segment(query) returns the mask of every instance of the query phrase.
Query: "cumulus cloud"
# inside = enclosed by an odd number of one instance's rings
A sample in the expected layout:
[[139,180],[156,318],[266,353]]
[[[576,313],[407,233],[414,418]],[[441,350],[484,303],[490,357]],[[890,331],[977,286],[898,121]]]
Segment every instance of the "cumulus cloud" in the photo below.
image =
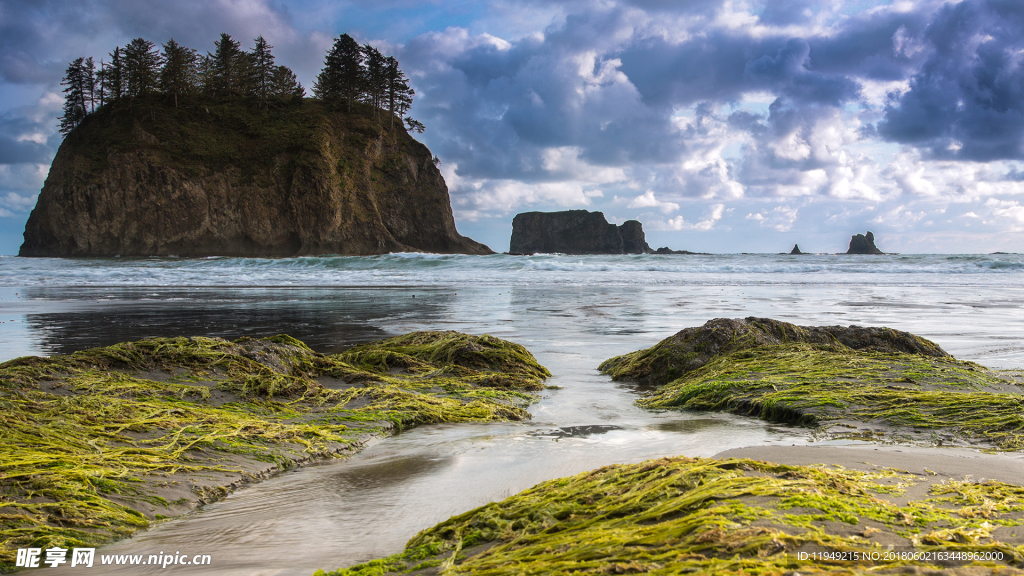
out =
[[657,220],[646,223],[652,230],[672,231],[690,230],[705,231],[712,230],[717,222],[721,220],[726,210],[725,204],[714,204],[703,214],[700,220],[694,223],[687,222],[682,215],[677,216],[666,221]]
[[799,210],[796,208],[784,206],[776,206],[775,208],[761,212],[750,212],[745,218],[751,220],[757,221],[760,226],[766,226],[781,232],[789,231],[793,226],[797,218]]
[[[341,2],[282,0],[183,1],[160,7],[126,0],[88,0],[72,3],[9,1],[0,12],[0,92],[11,96],[0,110],[0,209],[17,215],[45,177],[45,166],[58,146],[59,82],[66,62],[80,55],[100,56],[138,35],[163,43],[169,37],[205,51],[222,30],[247,43],[261,33],[275,46],[275,53],[309,85],[333,36],[344,31],[396,53],[417,92],[412,114],[428,126],[421,138],[440,159],[457,217],[483,221],[527,209],[605,208],[662,218],[645,223],[653,230],[687,233],[739,227],[753,235],[788,233],[820,224],[824,235],[836,228],[946,226],[954,232],[970,213],[996,230],[1013,230],[1024,191],[1024,6],[1007,0],[793,1],[742,0],[610,0],[606,2],[511,0],[452,6],[403,0],[345,0]],[[937,211],[957,206],[940,219]]]
[[22,217],[35,206],[38,194],[23,195],[13,192],[8,192],[5,194],[0,194],[0,217]]
[[965,0],[944,5],[929,24],[918,41],[928,53],[927,58],[910,80],[909,90],[893,98],[886,108],[885,118],[878,126],[879,133],[892,141],[909,144],[928,152],[931,157],[987,161],[999,159],[1024,159],[1024,3],[995,0]]
[[1019,201],[1014,201],[1000,200],[995,198],[991,198],[986,201],[985,206],[991,210],[992,215],[996,217],[1009,219],[1024,225],[1024,206],[1021,206]]
[[653,191],[649,190],[643,194],[634,198],[627,206],[630,208],[656,208],[667,214],[679,210],[679,204],[671,202],[657,200]]

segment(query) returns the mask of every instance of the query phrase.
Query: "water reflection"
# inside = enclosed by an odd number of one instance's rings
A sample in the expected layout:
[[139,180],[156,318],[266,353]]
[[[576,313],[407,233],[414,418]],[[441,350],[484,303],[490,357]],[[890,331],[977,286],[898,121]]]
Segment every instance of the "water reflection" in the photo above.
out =
[[[526,346],[555,374],[549,383],[561,389],[544,391],[530,422],[426,426],[380,442],[345,462],[294,471],[245,489],[182,520],[173,521],[103,549],[102,553],[215,553],[214,565],[198,569],[176,566],[179,575],[292,575],[343,566],[396,552],[418,531],[472,508],[504,498],[544,480],[587,471],[605,465],[673,455],[708,456],[736,446],[806,443],[806,431],[730,415],[643,411],[632,403],[645,390],[611,381],[596,370],[604,359],[651,345],[681,329],[720,316],[768,316],[806,324],[847,324],[886,325],[931,337],[954,354],[997,366],[1024,364],[1024,307],[978,308],[976,290],[946,295],[947,287],[795,286],[661,286],[581,286],[437,288],[203,289],[32,290],[23,308],[28,330],[4,333],[31,339],[48,353],[65,352],[153,335],[261,336],[287,332],[325,353],[387,335],[423,329],[450,329],[509,338]],[[159,567],[105,567],[103,574],[154,574],[167,572]],[[1021,302],[1011,289],[993,289],[992,302]],[[943,307],[898,305],[943,302]]]

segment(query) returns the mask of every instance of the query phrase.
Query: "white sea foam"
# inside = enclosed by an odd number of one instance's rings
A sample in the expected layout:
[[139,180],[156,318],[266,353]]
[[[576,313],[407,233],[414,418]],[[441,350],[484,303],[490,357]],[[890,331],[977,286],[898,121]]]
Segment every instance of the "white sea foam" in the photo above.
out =
[[505,255],[477,256],[403,253],[363,257],[324,256],[289,258],[137,258],[71,259],[0,257],[0,286],[348,286],[558,284],[585,285],[764,284],[847,284],[868,283],[879,285],[925,284],[956,285],[1018,285],[1024,272],[1024,256],[1017,254],[993,255],[892,255],[874,256],[810,255],[795,257],[783,255],[671,255],[575,256],[545,254],[526,257]]

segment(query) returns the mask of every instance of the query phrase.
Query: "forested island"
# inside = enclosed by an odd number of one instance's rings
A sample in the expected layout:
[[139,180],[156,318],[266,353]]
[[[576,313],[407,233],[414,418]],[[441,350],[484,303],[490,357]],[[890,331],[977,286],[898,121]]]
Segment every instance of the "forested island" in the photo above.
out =
[[424,130],[423,124],[406,115],[415,94],[396,59],[342,34],[328,52],[309,99],[290,68],[277,64],[270,46],[259,36],[250,52],[229,36],[224,33],[206,56],[170,40],[159,49],[142,37],[112,51],[109,62],[82,57],[71,62],[64,79],[66,100],[60,130],[66,134],[26,228],[20,256],[287,256],[331,254],[352,255],[410,252],[489,254],[491,249],[457,233],[446,186],[431,152],[407,133]]

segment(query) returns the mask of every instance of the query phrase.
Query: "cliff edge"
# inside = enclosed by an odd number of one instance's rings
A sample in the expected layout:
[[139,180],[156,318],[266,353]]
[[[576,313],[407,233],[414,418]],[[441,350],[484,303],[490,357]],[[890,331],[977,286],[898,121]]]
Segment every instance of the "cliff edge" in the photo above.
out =
[[620,227],[608,222],[602,212],[590,212],[583,209],[555,212],[529,212],[517,214],[513,220],[513,227],[509,254],[560,253],[577,255],[588,254],[641,254],[654,252],[646,242],[641,223],[634,220],[625,221]]
[[320,101],[305,99],[260,112],[244,102],[213,102],[176,109],[156,98],[106,106],[90,115],[62,142],[26,228],[19,256],[244,256],[363,255],[402,252],[489,254],[491,249],[456,232],[447,187],[427,148],[409,135],[399,121],[391,124],[389,117],[375,120],[370,106],[357,105],[348,114]]

